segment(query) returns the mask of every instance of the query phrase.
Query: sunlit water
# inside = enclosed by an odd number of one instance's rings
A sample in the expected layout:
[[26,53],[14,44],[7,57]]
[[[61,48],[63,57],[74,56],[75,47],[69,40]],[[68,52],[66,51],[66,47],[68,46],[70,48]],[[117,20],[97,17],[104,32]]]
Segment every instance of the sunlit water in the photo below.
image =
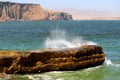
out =
[[5,80],[3,79],[10,80],[120,80],[120,75],[119,77],[120,71],[120,21],[9,21],[7,22],[0,22],[0,49],[3,50],[35,50],[43,48],[63,48],[74,47],[83,45],[87,44],[91,45],[95,44],[100,45],[102,46],[104,51],[106,55],[106,60],[103,65],[85,69],[74,71],[56,71],[39,74],[34,74],[28,75],[30,74],[22,75],[7,75],[7,77],[5,78],[1,78],[1,80]]

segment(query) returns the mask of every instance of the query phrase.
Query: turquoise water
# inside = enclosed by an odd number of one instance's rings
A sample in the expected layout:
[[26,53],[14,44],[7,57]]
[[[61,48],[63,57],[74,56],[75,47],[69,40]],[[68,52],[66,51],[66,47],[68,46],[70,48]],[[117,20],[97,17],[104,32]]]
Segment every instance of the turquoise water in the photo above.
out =
[[3,79],[12,80],[120,80],[120,75],[119,77],[120,71],[120,20],[101,21],[97,20],[87,21],[88,20],[83,20],[81,21],[14,21],[0,22],[0,49],[3,50],[35,50],[43,48],[58,48],[71,47],[80,46],[86,44],[97,44],[102,46],[104,51],[106,55],[106,60],[104,64],[100,66],[90,68],[81,70],[73,71],[59,71],[49,72],[41,74],[37,74],[29,75],[28,74],[24,75],[9,75],[5,78],[2,79],[5,80]]

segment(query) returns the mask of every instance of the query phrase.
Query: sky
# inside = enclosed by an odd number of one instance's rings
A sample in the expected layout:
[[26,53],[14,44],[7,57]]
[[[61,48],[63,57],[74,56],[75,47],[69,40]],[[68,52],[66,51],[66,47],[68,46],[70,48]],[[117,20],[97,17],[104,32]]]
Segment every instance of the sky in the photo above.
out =
[[[115,13],[120,13],[120,0],[6,0],[9,1],[23,3],[35,3],[40,4],[43,8],[48,9],[54,9],[52,10],[59,9],[63,9],[70,8],[74,9],[87,10],[103,11],[107,11]],[[4,1],[5,0],[0,0],[0,1]]]

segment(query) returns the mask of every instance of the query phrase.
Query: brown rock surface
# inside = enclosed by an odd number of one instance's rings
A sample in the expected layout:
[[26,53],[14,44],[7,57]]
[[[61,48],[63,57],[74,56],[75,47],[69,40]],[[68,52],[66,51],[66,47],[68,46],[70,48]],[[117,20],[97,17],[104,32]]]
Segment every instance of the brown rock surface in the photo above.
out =
[[52,49],[29,51],[0,51],[0,71],[1,73],[16,74],[36,73],[38,73],[50,71],[71,70],[75,70],[90,67],[100,65],[104,62],[105,58],[105,54],[103,52],[101,47],[96,45],[88,45],[84,46],[75,48],[61,49]]
[[72,16],[70,14],[62,12],[58,12],[45,10],[42,8],[41,7],[39,4],[24,4],[20,3],[6,2],[0,2],[0,20],[72,20]]

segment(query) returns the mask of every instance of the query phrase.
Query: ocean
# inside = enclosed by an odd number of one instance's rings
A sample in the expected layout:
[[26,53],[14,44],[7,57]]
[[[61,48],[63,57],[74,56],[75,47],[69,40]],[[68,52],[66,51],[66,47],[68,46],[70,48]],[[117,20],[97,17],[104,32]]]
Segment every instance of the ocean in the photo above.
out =
[[62,20],[64,21],[12,21],[0,22],[0,49],[3,50],[35,50],[47,48],[70,48],[88,44],[91,45],[101,45],[106,56],[106,60],[105,61],[102,65],[85,69],[73,71],[55,71],[38,74],[36,74],[14,75],[9,74],[4,78],[0,78],[0,80],[120,80],[120,32],[120,20],[70,20],[66,21]]

